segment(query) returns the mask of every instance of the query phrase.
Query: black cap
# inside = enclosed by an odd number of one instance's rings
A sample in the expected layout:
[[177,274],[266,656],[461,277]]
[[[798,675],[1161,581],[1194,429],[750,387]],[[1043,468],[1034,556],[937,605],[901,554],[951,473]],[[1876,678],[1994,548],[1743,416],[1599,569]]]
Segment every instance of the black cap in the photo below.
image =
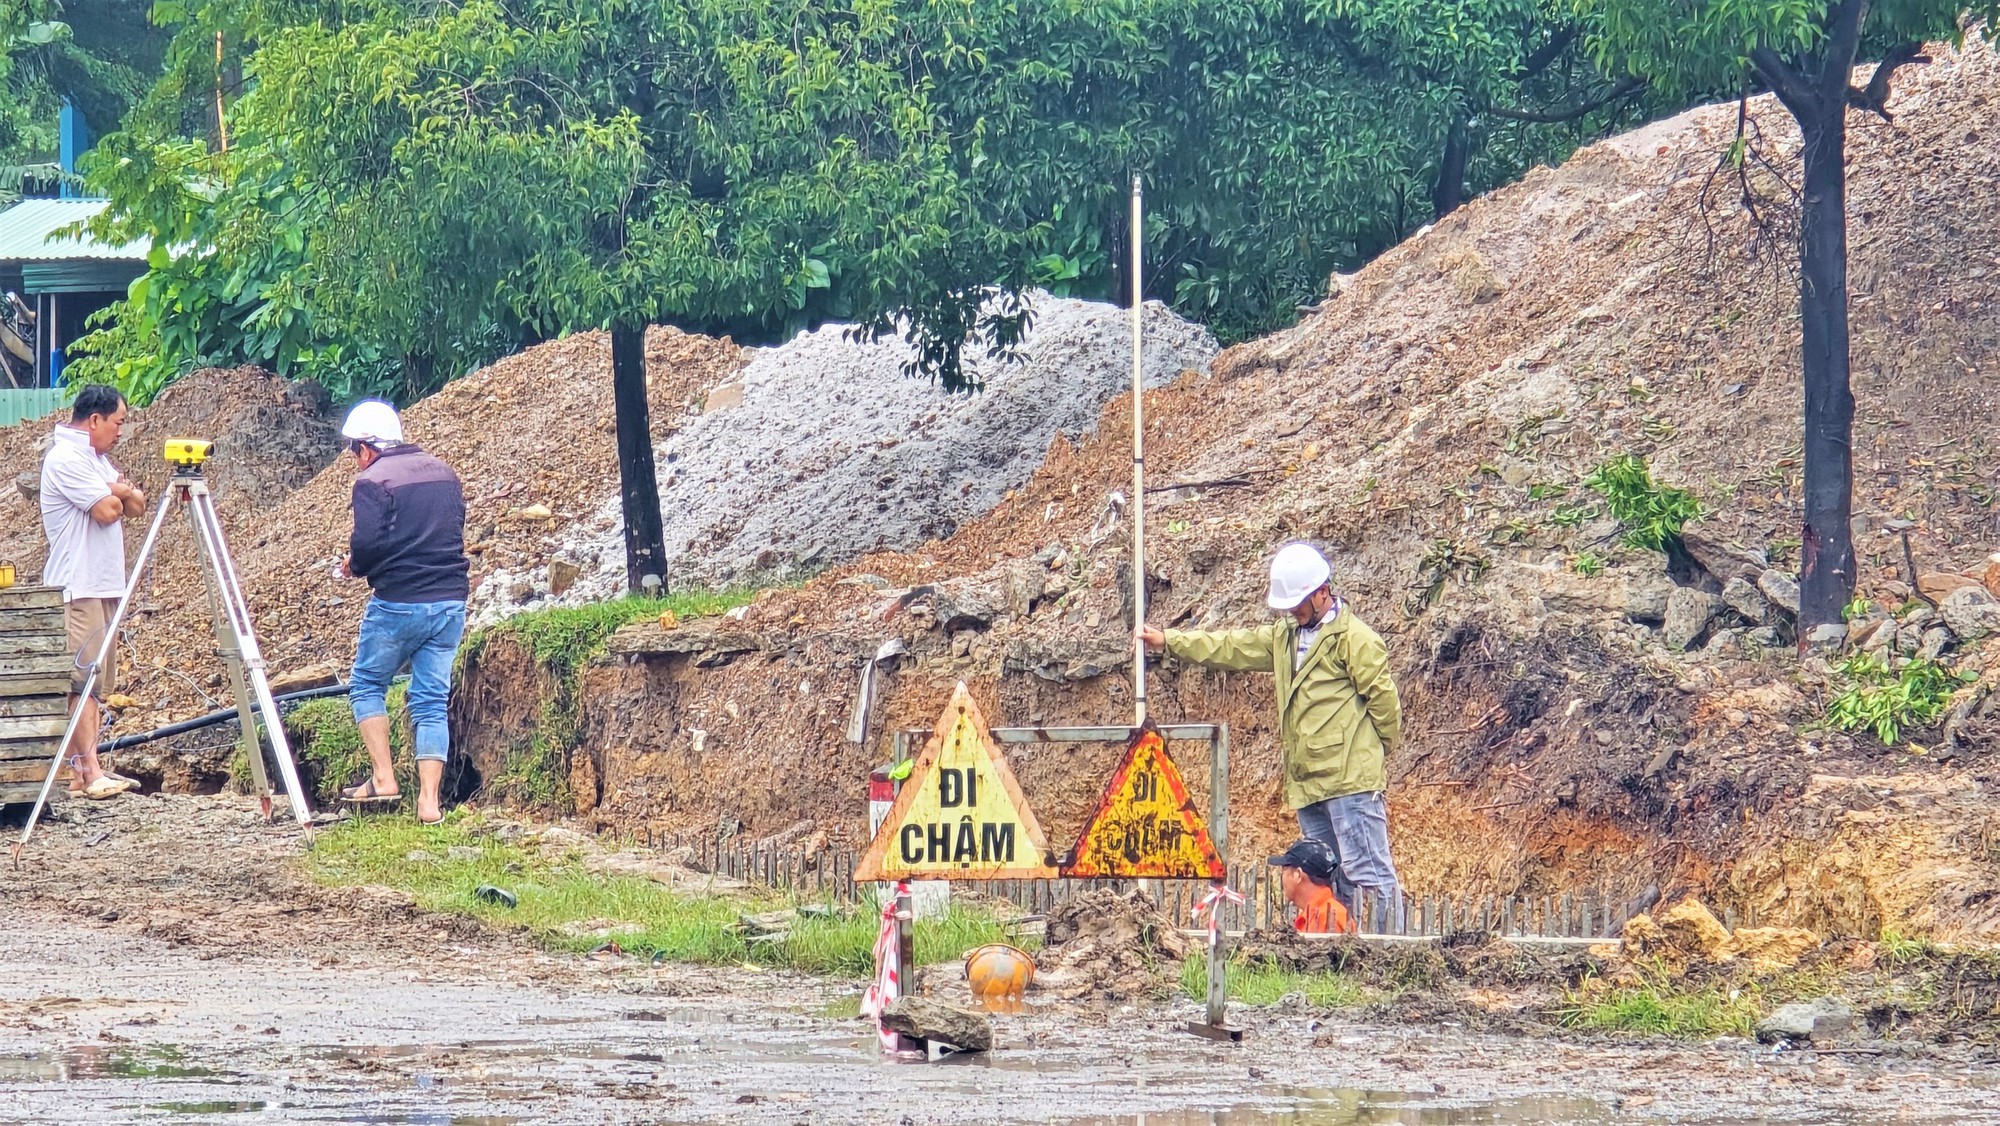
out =
[[1294,842],[1284,853],[1269,858],[1268,864],[1272,866],[1298,868],[1317,882],[1331,884],[1338,866],[1336,854],[1326,843],[1315,839],[1307,838]]

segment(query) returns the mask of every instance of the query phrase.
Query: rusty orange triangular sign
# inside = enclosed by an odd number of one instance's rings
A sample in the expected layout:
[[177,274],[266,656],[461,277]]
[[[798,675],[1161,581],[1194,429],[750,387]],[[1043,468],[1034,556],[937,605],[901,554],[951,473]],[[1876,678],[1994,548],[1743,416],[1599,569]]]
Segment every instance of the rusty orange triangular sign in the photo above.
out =
[[858,881],[917,879],[984,880],[1056,877],[1057,873],[1041,829],[969,692],[960,682],[878,831],[856,866],[853,877]]
[[1224,865],[1157,728],[1147,724],[1134,737],[1120,766],[1113,774],[1061,873],[1064,877],[1083,878],[1224,878]]

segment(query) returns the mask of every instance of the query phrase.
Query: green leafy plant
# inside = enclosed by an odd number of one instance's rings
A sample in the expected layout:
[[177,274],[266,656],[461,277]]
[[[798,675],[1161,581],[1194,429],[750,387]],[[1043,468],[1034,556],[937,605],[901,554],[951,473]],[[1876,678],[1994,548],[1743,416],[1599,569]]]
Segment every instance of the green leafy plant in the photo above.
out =
[[1842,608],[1841,618],[1843,622],[1851,622],[1857,619],[1865,617],[1874,611],[1874,604],[1871,599],[1864,596],[1857,596]]
[[1561,503],[1551,513],[1550,522],[1559,527],[1577,528],[1598,513],[1596,505]]
[[1846,658],[1837,669],[1848,684],[1826,705],[1827,724],[1840,731],[1870,730],[1884,746],[1896,745],[1905,727],[1932,724],[1942,717],[1954,691],[1963,684],[1977,679],[1977,673],[1953,671],[1925,658],[1912,659],[1897,672],[1880,656],[1863,652]]
[[1594,552],[1585,551],[1578,554],[1572,561],[1572,569],[1579,575],[1585,577],[1594,577],[1603,573],[1604,563]]
[[1584,485],[1603,496],[1610,513],[1628,528],[1623,540],[1628,546],[1649,550],[1665,550],[1668,545],[1678,541],[1684,524],[1702,515],[1701,506],[1693,494],[1684,489],[1655,482],[1643,458],[1629,454],[1616,457],[1600,466],[1585,479]]

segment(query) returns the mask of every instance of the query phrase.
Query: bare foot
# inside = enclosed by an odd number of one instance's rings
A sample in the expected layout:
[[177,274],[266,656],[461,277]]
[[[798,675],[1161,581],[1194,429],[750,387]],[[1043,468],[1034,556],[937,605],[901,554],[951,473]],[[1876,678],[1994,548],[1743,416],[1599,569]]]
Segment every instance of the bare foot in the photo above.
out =
[[442,812],[439,803],[435,800],[428,800],[420,798],[417,807],[417,814],[420,821],[425,824],[436,824],[442,821]]

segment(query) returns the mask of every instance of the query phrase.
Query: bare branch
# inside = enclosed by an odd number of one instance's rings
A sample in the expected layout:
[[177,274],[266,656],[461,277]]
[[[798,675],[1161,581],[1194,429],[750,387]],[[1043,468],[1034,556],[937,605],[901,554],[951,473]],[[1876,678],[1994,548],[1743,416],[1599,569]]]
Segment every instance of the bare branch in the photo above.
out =
[[1561,29],[1545,44],[1525,59],[1520,69],[1513,77],[1519,82],[1537,75],[1551,66],[1580,35],[1581,26],[1573,21]]
[[1846,97],[1848,106],[1877,114],[1885,121],[1893,122],[1893,117],[1886,108],[1893,76],[1898,68],[1911,63],[1926,64],[1932,61],[1931,57],[1922,53],[1922,45],[1913,41],[1896,45],[1888,50],[1878,64],[1865,88],[1849,88]]
[[1550,110],[1530,110],[1489,104],[1481,111],[1501,118],[1539,124],[1558,124],[1576,120],[1613,102],[1637,93],[1646,87],[1647,80],[1629,75],[1601,96],[1568,106]]
[[1769,47],[1758,46],[1751,51],[1750,60],[1758,75],[1796,118],[1810,112],[1813,99],[1813,92],[1805,77]]

